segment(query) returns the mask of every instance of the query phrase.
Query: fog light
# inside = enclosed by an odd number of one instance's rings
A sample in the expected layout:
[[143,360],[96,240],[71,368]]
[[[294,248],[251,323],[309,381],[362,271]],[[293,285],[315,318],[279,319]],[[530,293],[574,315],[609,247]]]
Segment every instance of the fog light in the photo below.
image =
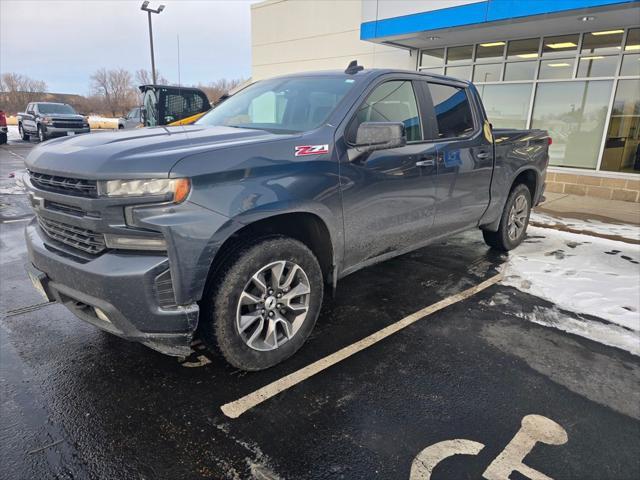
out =
[[166,251],[166,241],[162,238],[136,237],[132,237],[109,234],[105,234],[105,243],[108,248],[119,249],[142,250]]
[[94,310],[97,317],[101,320],[106,322],[111,323],[111,322],[105,312],[104,312],[100,309],[96,307],[94,307]]

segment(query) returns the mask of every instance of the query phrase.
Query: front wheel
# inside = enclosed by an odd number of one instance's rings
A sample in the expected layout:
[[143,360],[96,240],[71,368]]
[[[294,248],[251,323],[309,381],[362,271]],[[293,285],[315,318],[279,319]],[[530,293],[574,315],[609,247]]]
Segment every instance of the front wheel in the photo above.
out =
[[18,126],[19,128],[19,132],[20,138],[24,141],[28,141],[30,140],[30,136],[24,130],[22,123],[21,122]]
[[532,201],[530,191],[526,185],[518,184],[511,192],[505,205],[498,230],[494,232],[483,230],[483,236],[486,243],[492,248],[503,251],[508,251],[514,249],[524,240],[529,219]]
[[43,127],[40,125],[38,125],[38,138],[40,142],[43,142],[47,140],[47,136],[45,132]]
[[291,238],[278,236],[265,238],[243,248],[223,265],[219,273],[212,278],[203,304],[201,332],[206,343],[220,352],[228,363],[240,369],[252,371],[266,369],[283,361],[295,353],[304,343],[315,325],[323,300],[323,282],[321,269],[315,256],[304,244]]

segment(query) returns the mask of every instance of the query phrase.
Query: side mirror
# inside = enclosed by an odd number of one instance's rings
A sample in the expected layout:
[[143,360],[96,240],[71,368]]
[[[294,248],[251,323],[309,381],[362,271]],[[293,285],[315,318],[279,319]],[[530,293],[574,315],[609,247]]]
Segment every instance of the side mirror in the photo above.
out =
[[358,126],[356,137],[356,149],[361,153],[379,150],[401,147],[406,145],[406,137],[404,124],[400,122],[364,122]]

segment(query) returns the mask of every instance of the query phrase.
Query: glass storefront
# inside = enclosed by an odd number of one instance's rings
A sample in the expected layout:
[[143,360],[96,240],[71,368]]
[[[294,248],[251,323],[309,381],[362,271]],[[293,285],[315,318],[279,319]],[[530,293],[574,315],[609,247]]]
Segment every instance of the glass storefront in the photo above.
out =
[[496,128],[541,128],[549,131],[553,139],[550,164],[556,166],[626,173],[640,173],[640,28],[633,27],[581,33],[554,35],[541,38],[503,39],[472,45],[453,46],[421,51],[419,69],[473,81],[482,97],[490,120]]

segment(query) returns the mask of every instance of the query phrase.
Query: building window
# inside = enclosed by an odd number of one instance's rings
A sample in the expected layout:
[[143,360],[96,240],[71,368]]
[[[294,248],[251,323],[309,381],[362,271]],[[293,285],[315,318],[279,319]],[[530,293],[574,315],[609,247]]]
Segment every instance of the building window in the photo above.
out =
[[543,38],[543,44],[542,53],[543,57],[556,57],[565,56],[568,54],[574,54],[576,53],[579,40],[579,34],[575,34],[571,35],[567,35],[548,37]]
[[576,81],[574,82],[546,82],[538,84],[534,103],[531,128],[547,129],[554,141],[550,148],[550,165],[594,169],[598,162],[598,156],[606,119],[606,114],[613,81]]
[[633,29],[629,29],[627,39],[625,45],[624,52],[635,52],[640,51],[640,28]]
[[[420,70],[473,81],[481,95],[490,120],[495,127],[524,128],[528,126],[551,130],[553,139],[551,164],[559,166],[637,173],[637,165],[630,160],[638,152],[638,114],[618,113],[612,111],[614,89],[616,104],[621,112],[627,112],[636,101],[631,92],[640,94],[640,28],[613,28],[582,33],[565,33],[557,35],[519,39],[498,38],[474,45],[454,45],[422,51],[420,57]],[[604,147],[603,157],[598,157]]]
[[454,78],[457,78],[465,80],[471,80],[472,65],[468,65],[466,66],[461,66],[447,67],[445,71],[446,75],[450,76]]
[[620,74],[622,76],[640,76],[640,54],[627,54],[623,56]]
[[537,62],[533,61],[526,61],[522,62],[511,62],[506,64],[505,67],[504,80],[507,81],[532,80],[535,76],[536,66],[537,68]]
[[489,120],[495,128],[513,128],[522,129],[526,128],[529,111],[529,107],[533,83],[525,83],[523,84],[509,84],[479,85],[478,90],[481,97]]
[[467,46],[452,47],[448,48],[447,55],[447,64],[457,64],[469,62],[472,60],[473,50],[473,45],[465,45]]
[[611,30],[601,31],[584,34],[581,50],[581,54],[589,54],[616,53],[620,52],[624,31],[623,29],[613,29]]
[[504,51],[506,42],[502,41],[497,41],[495,42],[491,42],[478,44],[476,50],[476,61],[492,61],[501,60],[504,56]]
[[496,64],[478,64],[474,67],[473,80],[475,82],[495,82],[500,80],[502,68],[501,62]]
[[546,60],[540,61],[540,68],[538,78],[547,80],[552,79],[566,79],[571,78],[573,72],[574,62],[574,58],[557,58],[559,59]]
[[540,38],[534,38],[530,39],[509,41],[507,52],[507,58],[510,60],[526,60],[539,58],[538,57]]
[[590,56],[584,56],[579,59],[578,70],[576,76],[577,78],[586,77],[606,77],[615,75],[615,73],[618,63],[618,56],[612,56],[592,55]]
[[601,166],[602,170],[630,173],[640,173],[640,80],[619,80],[614,100]]
[[440,48],[438,49],[426,50],[422,52],[421,57],[420,67],[431,67],[442,66],[444,62],[444,48]]

